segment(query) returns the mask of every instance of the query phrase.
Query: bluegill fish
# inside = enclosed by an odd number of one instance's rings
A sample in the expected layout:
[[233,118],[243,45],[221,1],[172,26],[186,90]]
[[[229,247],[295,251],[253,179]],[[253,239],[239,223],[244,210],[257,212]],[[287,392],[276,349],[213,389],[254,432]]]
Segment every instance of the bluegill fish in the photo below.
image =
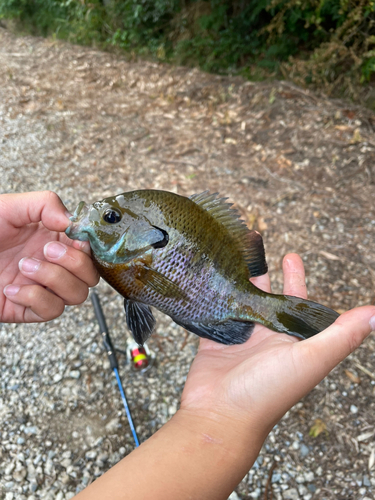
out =
[[95,264],[102,278],[124,297],[127,324],[136,342],[142,345],[151,335],[155,322],[150,305],[171,317],[177,324],[198,335],[225,344],[244,343],[250,336],[255,323],[259,323],[277,332],[289,334],[305,339],[318,333],[333,323],[338,316],[336,312],[322,305],[296,297],[266,293],[252,284],[248,279],[267,273],[267,268],[262,238],[258,232],[249,230],[234,209],[216,194],[206,192],[186,198],[173,193],[155,190],[140,190],[121,194],[87,205],[82,201],[78,206],[66,233],[71,239],[89,240]]

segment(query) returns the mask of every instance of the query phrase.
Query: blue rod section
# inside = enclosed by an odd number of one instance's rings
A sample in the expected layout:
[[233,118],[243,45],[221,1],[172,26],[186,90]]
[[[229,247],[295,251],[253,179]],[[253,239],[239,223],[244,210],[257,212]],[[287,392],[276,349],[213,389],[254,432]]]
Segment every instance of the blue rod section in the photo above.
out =
[[115,373],[118,385],[121,395],[125,409],[129,424],[130,428],[132,432],[133,436],[136,446],[137,447],[139,446],[139,442],[137,434],[135,429],[130,411],[120,378],[117,368],[113,368],[114,373]]

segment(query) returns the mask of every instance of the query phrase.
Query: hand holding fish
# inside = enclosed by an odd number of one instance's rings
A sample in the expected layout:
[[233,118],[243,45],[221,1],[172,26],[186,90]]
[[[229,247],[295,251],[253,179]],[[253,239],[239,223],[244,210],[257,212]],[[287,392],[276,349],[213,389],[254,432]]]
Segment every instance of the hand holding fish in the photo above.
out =
[[[191,367],[182,397],[181,407],[173,418],[148,440],[78,495],[76,500],[129,500],[133,499],[174,500],[202,499],[207,500],[226,500],[232,491],[252,466],[267,435],[282,415],[324,378],[335,366],[360,345],[370,332],[375,329],[375,306],[365,306],[347,312],[321,333],[307,340],[300,341],[292,336],[276,333],[261,325],[256,325],[250,339],[242,344],[228,346],[202,338],[198,353]],[[284,293],[306,298],[306,290],[302,260],[295,254],[289,254],[283,259]],[[257,287],[270,292],[270,282],[267,274],[253,279]]]
[[79,304],[85,300],[88,294],[88,286],[94,286],[98,281],[98,275],[91,261],[89,245],[83,242],[74,242],[65,236],[63,232],[69,224],[69,215],[60,199],[55,193],[46,191],[20,194],[0,194],[0,322],[35,322],[51,320],[63,312],[65,305]]

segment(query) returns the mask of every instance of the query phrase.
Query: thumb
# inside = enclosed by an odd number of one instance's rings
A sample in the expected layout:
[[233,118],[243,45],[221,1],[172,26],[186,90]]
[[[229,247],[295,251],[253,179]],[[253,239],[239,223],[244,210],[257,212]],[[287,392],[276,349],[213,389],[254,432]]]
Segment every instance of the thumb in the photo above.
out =
[[334,367],[360,346],[363,341],[375,328],[375,306],[364,306],[349,311],[343,314],[329,327],[317,335],[309,339],[299,343],[295,346],[299,351],[300,359],[310,373],[311,379],[315,379],[314,385],[324,378]]
[[57,194],[51,191],[41,191],[39,192],[33,192],[18,194],[5,194],[3,200],[3,206],[7,208],[1,216],[6,219],[10,216],[12,218],[7,221],[15,227],[21,227],[31,223],[42,222],[47,229],[60,232],[64,231],[70,225],[69,214],[66,208]]

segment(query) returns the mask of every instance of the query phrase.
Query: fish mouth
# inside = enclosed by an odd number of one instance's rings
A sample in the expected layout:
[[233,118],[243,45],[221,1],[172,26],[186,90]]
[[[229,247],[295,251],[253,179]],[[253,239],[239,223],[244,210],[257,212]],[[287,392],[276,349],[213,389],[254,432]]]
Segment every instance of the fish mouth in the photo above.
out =
[[81,201],[75,210],[73,216],[69,218],[72,222],[65,232],[68,237],[72,239],[76,239],[82,241],[88,241],[88,229],[90,225],[89,216],[90,211],[90,207],[83,201]]

